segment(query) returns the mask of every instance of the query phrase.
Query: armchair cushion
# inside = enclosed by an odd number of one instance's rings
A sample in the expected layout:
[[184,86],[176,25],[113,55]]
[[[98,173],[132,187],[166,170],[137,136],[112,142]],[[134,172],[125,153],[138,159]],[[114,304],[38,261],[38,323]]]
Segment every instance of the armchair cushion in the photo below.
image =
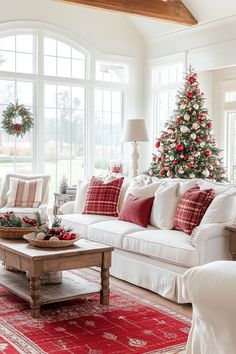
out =
[[28,181],[17,178],[10,177],[10,187],[7,193],[7,202],[6,207],[30,208],[37,208],[42,200],[42,191],[43,179],[39,179],[29,180]]

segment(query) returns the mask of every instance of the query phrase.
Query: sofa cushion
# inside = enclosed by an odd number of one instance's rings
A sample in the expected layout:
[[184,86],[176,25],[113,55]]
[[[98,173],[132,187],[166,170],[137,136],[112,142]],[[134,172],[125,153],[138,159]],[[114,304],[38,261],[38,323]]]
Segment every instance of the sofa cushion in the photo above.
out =
[[215,223],[233,223],[236,217],[236,188],[231,188],[227,190],[227,191],[216,196],[208,208],[206,212],[201,221],[200,225]]
[[191,241],[189,236],[185,233],[180,231],[170,230],[145,230],[124,235],[123,240],[123,248],[127,250],[145,255],[162,260],[167,263],[171,263],[187,267],[191,267],[199,265],[199,252],[196,248],[191,245]]
[[71,227],[75,232],[84,237],[86,237],[87,233],[87,229],[89,225],[103,221],[111,220],[115,220],[118,218],[108,216],[100,215],[80,214],[66,214],[62,215],[59,216],[62,220],[62,225],[63,225],[67,227]]
[[220,194],[225,192],[231,188],[232,188],[232,185],[228,183],[224,182],[218,182],[210,180],[199,179],[198,182],[198,184],[201,190],[204,189],[209,189],[211,188],[215,190],[215,195],[217,196]]
[[150,224],[160,229],[172,229],[174,225],[174,218],[177,206],[180,199],[179,192],[178,193],[179,188],[179,184],[165,185],[160,185],[156,192],[151,214],[150,220]]
[[18,216],[23,217],[21,216],[26,216],[26,215],[31,217],[36,214],[34,213],[40,212],[40,209],[38,208],[17,208],[3,207],[5,208],[0,208],[0,215],[2,215],[8,212],[13,212]]
[[89,180],[82,180],[78,182],[78,184],[76,194],[76,196],[74,204],[74,208],[73,213],[77,213],[81,214],[84,208],[89,182]]
[[142,198],[146,198],[154,196],[156,192],[161,184],[161,181],[159,181],[154,183],[146,185],[147,186],[140,186],[140,184],[139,183],[131,184],[127,191],[125,199],[130,194],[132,194],[137,197]]
[[177,208],[174,220],[174,227],[176,230],[183,231],[190,235],[195,227],[199,225],[206,211],[213,199],[215,195],[215,190],[211,189],[200,190],[199,186],[192,188],[185,193],[180,202]]
[[101,180],[97,179],[96,177],[92,177],[87,192],[86,200],[84,209],[82,214],[92,214],[114,216],[118,216],[118,202],[121,188],[123,183],[124,177],[118,178],[106,183]]
[[139,225],[146,228],[148,226],[150,218],[151,211],[154,199],[154,197],[143,198],[139,198],[131,194],[129,194],[125,201],[125,202],[120,212],[119,219],[120,220],[131,222]]
[[[123,239],[124,235],[134,232],[142,230],[146,230],[146,229],[136,224],[131,223],[115,219],[117,220],[106,221],[94,224],[89,226],[87,232],[87,238],[92,241],[96,241],[119,248],[123,248]],[[148,226],[149,229],[153,229],[154,227]]]

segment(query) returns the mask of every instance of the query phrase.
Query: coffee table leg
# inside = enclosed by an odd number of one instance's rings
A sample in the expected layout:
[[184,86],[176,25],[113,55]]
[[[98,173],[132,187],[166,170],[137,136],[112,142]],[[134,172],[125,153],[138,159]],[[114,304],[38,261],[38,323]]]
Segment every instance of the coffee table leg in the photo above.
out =
[[36,278],[32,277],[30,282],[31,298],[30,307],[31,305],[31,316],[35,318],[40,317],[40,304],[41,306],[40,297],[40,287],[41,285],[40,278]]
[[109,303],[109,296],[110,292],[109,285],[109,270],[111,263],[111,253],[104,253],[103,256],[103,261],[101,269],[101,281],[100,300],[100,304],[104,305],[108,305]]

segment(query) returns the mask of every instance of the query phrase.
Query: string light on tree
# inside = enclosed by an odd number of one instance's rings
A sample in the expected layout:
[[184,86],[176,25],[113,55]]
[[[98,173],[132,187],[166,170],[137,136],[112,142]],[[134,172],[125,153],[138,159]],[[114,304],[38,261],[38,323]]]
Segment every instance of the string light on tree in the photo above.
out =
[[226,176],[225,172],[222,166],[222,160],[219,156],[220,150],[217,146],[212,128],[212,123],[207,110],[204,106],[204,95],[200,89],[196,73],[190,65],[185,76],[185,81],[184,86],[177,94],[176,108],[173,117],[166,123],[165,128],[160,137],[156,140],[155,145],[157,151],[149,169],[146,173],[152,176],[156,176],[162,178],[166,177],[177,178],[206,178],[218,181],[225,180]]

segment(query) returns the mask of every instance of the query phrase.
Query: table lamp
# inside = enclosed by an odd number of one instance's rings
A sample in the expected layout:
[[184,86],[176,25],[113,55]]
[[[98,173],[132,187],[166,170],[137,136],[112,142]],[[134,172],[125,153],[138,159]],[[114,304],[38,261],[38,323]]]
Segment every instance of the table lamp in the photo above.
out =
[[142,142],[149,141],[149,139],[144,119],[128,119],[126,122],[123,132],[121,141],[124,142],[132,142],[133,147],[132,156],[132,172],[131,176],[134,177],[138,175],[138,159],[139,161],[138,143],[136,142]]

